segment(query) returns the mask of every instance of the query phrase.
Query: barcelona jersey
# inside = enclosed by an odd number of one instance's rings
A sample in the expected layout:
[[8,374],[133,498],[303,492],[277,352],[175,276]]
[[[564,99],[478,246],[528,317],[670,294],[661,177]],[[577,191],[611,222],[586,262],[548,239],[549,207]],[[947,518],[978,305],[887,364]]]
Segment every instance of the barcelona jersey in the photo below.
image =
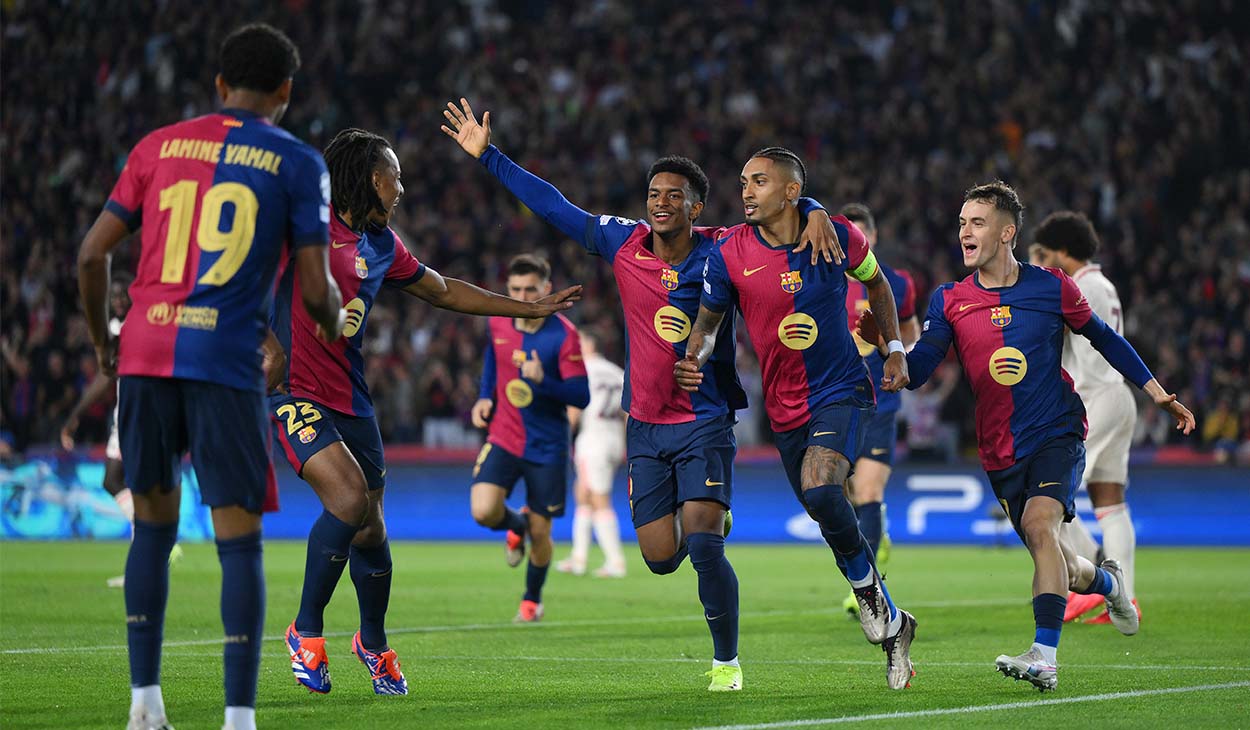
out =
[[[876,394],[878,413],[895,413],[901,408],[901,394],[897,392],[891,393],[881,389],[880,384],[884,376],[884,360],[876,356],[877,344],[864,342],[855,331],[860,315],[870,307],[867,285],[851,278],[848,282],[846,301],[849,328],[860,353],[868,367]],[[878,259],[878,265],[892,291],[896,303],[898,319],[900,323],[915,316],[915,287],[911,276],[905,271],[892,269]]]
[[299,278],[293,265],[282,273],[277,289],[270,324],[288,356],[286,383],[289,393],[296,398],[307,398],[342,414],[368,418],[375,413],[365,378],[362,348],[369,312],[382,286],[402,288],[420,280],[427,268],[414,257],[390,227],[369,226],[362,233],[353,230],[335,213],[331,219],[329,260],[331,275],[339,287],[347,314],[347,322],[341,337],[328,344],[316,336],[316,324],[303,306]]
[[314,149],[254,113],[233,109],[162,127],[144,137],[131,152],[105,207],[133,229],[142,228],[139,264],[130,292],[134,312],[120,336],[119,374],[191,379],[256,391],[263,389],[260,346],[265,333],[276,273],[287,249],[328,243],[329,178],[320,155]]
[[876,276],[877,265],[861,231],[842,215],[831,219],[846,256],[840,264],[811,264],[809,252],[794,253],[794,246],[772,247],[754,226],[743,224],[730,228],[707,259],[702,305],[713,312],[725,312],[735,303],[741,311],[752,342],[760,359],[767,414],[774,432],[788,431],[807,423],[813,410],[853,396],[868,378],[868,371],[847,326],[847,273],[864,282]]
[[989,289],[982,287],[975,273],[961,281],[944,284],[932,295],[915,356],[939,361],[953,342],[976,399],[975,416],[980,459],[987,472],[1004,469],[1040,450],[1050,440],[1066,435],[1085,438],[1085,410],[1069,375],[1061,366],[1065,326],[1081,331],[1095,317],[1076,283],[1061,270],[1021,264],[1018,281],[1011,286]]
[[[487,441],[519,458],[536,463],[563,462],[567,460],[569,433],[567,406],[585,407],[589,400],[587,374],[575,326],[564,316],[557,314],[546,318],[539,329],[532,333],[520,331],[511,317],[491,317],[489,321],[490,342],[485,354],[479,397],[494,400]],[[541,362],[544,373],[543,380],[537,383],[521,376],[521,367],[536,355]]]

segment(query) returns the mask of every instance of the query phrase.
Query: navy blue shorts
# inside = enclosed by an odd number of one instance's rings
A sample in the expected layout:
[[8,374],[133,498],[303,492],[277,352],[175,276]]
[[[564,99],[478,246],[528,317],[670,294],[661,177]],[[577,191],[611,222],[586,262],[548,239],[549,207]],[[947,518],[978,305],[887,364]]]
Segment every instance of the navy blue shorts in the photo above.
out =
[[119,383],[119,434],[126,485],[136,494],[145,494],[156,488],[166,493],[180,486],[182,457],[189,451],[199,485],[202,504],[212,507],[241,507],[252,513],[261,513],[276,485],[270,457],[270,442],[264,398],[258,391],[248,391],[206,381],[142,376],[122,376]]
[[629,419],[627,429],[628,479],[631,516],[636,528],[675,512],[679,505],[689,500],[708,500],[718,502],[729,510],[732,499],[733,463],[736,452],[733,415],[725,415],[679,424],[652,424]]
[[385,464],[380,433],[375,417],[359,417],[342,414],[308,399],[277,393],[268,398],[269,416],[274,436],[297,474],[301,474],[305,463],[316,453],[337,442],[342,441],[362,469],[369,491],[385,487]]
[[862,445],[858,457],[870,459],[892,467],[894,462],[894,457],[897,438],[896,411],[882,412],[878,411],[870,417],[864,427]]
[[1058,500],[1064,506],[1064,521],[1069,522],[1075,517],[1074,496],[1082,480],[1085,460],[1084,440],[1074,435],[1068,435],[1050,441],[1036,452],[1005,469],[987,472],[996,497],[1007,513],[1014,528],[1023,541],[1024,535],[1021,529],[1021,521],[1026,502],[1034,497],[1045,496]]
[[568,489],[568,458],[547,464],[530,461],[517,456],[494,444],[488,443],[481,448],[472,473],[474,483],[487,483],[502,487],[509,497],[519,479],[524,478],[526,489],[526,504],[531,512],[550,518],[563,517]]
[[802,426],[785,432],[774,432],[775,440],[787,477],[796,496],[802,504],[802,464],[809,446],[821,446],[842,454],[853,466],[861,451],[866,427],[875,412],[875,407],[871,402],[855,398],[849,398],[817,409],[812,413],[809,421]]

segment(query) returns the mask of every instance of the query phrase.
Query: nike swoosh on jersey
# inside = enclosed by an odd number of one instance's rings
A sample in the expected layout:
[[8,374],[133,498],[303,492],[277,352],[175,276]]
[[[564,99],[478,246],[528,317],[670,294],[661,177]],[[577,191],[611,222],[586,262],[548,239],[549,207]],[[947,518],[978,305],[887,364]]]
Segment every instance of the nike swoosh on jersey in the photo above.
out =
[[725,484],[719,481],[715,482],[709,479],[705,479],[705,486],[709,487],[722,486]]
[[642,252],[638,251],[634,253],[634,258],[638,260],[657,260],[657,257],[644,255]]
[[1039,488],[1045,488],[1051,486],[1060,485],[1062,482],[1043,482],[1038,485]]
[[510,341],[509,340],[505,338],[495,338],[494,341],[495,344],[506,344]]
[[556,511],[563,507],[565,503],[560,503],[553,505],[547,505],[546,507],[547,511],[552,512]]
[[333,249],[339,249],[343,247],[351,244],[351,242],[332,242],[331,245]]
[[975,306],[976,306],[974,302],[970,304],[964,304],[960,305],[959,310],[957,310],[961,312],[970,307]]
[[822,431],[818,432],[812,433],[812,437],[817,437],[827,435],[836,435],[837,431]]
[[762,270],[769,265],[764,265],[753,269],[744,268],[743,273],[744,277],[748,277]]

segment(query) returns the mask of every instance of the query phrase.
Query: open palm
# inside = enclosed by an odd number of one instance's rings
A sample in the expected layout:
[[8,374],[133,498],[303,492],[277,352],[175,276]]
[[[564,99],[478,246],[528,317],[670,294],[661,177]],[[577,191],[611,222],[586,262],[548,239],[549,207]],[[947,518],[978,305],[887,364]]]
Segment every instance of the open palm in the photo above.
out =
[[490,144],[490,112],[485,112],[481,124],[479,124],[468,100],[462,97],[459,108],[454,102],[448,102],[443,114],[448,123],[440,127],[442,131],[457,142],[464,150],[475,158],[479,158]]

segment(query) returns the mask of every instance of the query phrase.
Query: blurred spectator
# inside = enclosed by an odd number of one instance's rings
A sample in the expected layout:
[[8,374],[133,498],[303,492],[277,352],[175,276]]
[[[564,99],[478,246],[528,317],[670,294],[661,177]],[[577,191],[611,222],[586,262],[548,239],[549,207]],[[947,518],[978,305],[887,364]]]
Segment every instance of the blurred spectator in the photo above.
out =
[[[642,217],[647,166],[658,154],[683,153],[704,165],[713,186],[701,223],[737,223],[737,171],[754,148],[781,143],[802,154],[809,168],[809,192],[830,207],[862,199],[878,216],[883,260],[914,272],[922,309],[934,284],[961,276],[954,221],[965,187],[998,176],[1016,185],[1027,205],[1026,226],[1058,208],[1080,209],[1094,218],[1105,245],[1100,260],[1126,305],[1126,333],[1164,383],[1204,418],[1232,419],[1246,439],[1247,398],[1224,404],[1219,394],[1250,382],[1250,220],[1250,41],[1250,5],[1232,0],[1136,0],[1130,3],[899,0],[894,3],[722,2],[675,8],[623,0],[455,3],[330,0],[318,3],[166,0],[158,14],[139,4],[72,1],[5,5],[0,122],[4,208],[0,229],[0,279],[5,348],[0,382],[3,422],[19,450],[56,432],[53,410],[84,381],[89,342],[73,335],[76,245],[103,204],[131,146],[149,129],[216,108],[210,88],[220,39],[240,19],[267,20],[290,32],[304,56],[285,126],[318,147],[349,124],[375,130],[391,139],[410,180],[395,227],[416,255],[446,274],[497,287],[508,255],[525,249],[541,252],[555,264],[555,283],[582,282],[588,296],[571,315],[577,322],[620,333],[619,303],[610,269],[534,217],[438,132],[444,101],[464,95],[492,114],[496,143],[591,212]],[[480,366],[484,322],[385,294],[370,315],[369,370],[385,439],[475,443],[464,425]],[[949,397],[941,414],[959,429],[961,448],[971,447],[969,398]],[[1174,431],[1143,409],[1142,441],[1157,445],[1181,439]],[[135,243],[119,252],[114,268],[134,268]],[[621,363],[620,337],[605,341],[606,355]]]

